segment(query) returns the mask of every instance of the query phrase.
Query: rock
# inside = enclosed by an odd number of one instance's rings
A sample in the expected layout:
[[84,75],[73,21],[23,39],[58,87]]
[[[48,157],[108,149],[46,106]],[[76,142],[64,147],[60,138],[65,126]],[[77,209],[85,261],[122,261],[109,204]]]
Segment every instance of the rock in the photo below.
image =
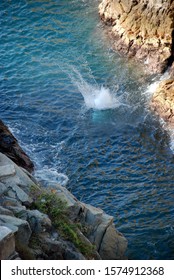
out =
[[[58,185],[54,185],[55,189],[51,190],[56,193],[60,198],[66,201],[69,209],[69,216],[73,222],[77,221],[81,223],[85,229],[85,236],[90,242],[96,246],[96,250],[98,251],[102,248],[100,252],[99,251],[100,256],[104,257],[104,256],[111,260],[114,256],[114,259],[124,258],[124,253],[126,249],[127,245],[127,241],[115,228],[113,222],[113,217],[105,213],[102,209],[94,207],[91,205],[83,203],[79,201],[65,188]],[[111,235],[109,246],[105,240],[109,240],[109,233],[112,232],[112,236]],[[114,252],[112,252],[112,248],[114,248]],[[101,252],[108,252],[106,254]],[[107,229],[111,226],[110,230]],[[124,246],[120,245],[124,243]],[[115,236],[114,234],[115,231]],[[109,256],[110,253],[110,258]],[[111,230],[112,227],[112,231]]]
[[150,103],[150,107],[165,121],[169,124],[171,128],[174,127],[174,79],[169,79],[160,83],[158,87],[152,97],[152,99]]
[[15,238],[13,232],[9,228],[4,226],[0,226],[0,260],[4,260],[11,259],[11,257],[15,252]]
[[[38,187],[32,179],[30,179],[28,175],[10,159],[5,155],[1,153],[0,154],[0,168],[3,168],[4,171],[6,166],[10,166],[9,169],[8,176],[1,176],[1,182],[5,185],[8,190],[8,193],[9,197],[15,198],[21,202],[23,203],[30,204],[32,201],[30,197],[29,196],[30,190],[32,186],[35,186],[35,188],[39,188]],[[13,169],[13,172],[9,172],[12,171]],[[6,173],[7,175],[7,170]]]
[[13,212],[8,209],[4,208],[5,207],[0,206],[0,215],[5,215],[14,216]]
[[0,203],[3,207],[7,208],[12,206],[15,207],[21,207],[21,204],[17,199],[9,197],[5,195],[6,196],[1,196],[0,199]]
[[0,182],[0,196],[6,192],[7,192],[7,188],[8,189],[6,185]]
[[[106,214],[102,209],[93,207],[94,206],[84,204],[85,209],[83,210],[84,212],[83,216],[84,214],[85,223],[88,229],[87,230],[87,235],[86,233],[87,238],[91,241],[91,243],[96,245],[96,249],[97,249],[102,259],[123,259],[126,257],[124,256],[127,246],[127,241],[123,235],[115,229],[115,227],[113,223],[113,217]],[[83,225],[83,220],[82,223]]]
[[161,72],[165,71],[167,67],[172,65],[174,58],[174,51],[173,53],[174,45],[173,39],[174,27],[174,1],[166,0],[162,0],[158,1],[154,0],[149,1],[147,0],[139,0],[135,1],[129,0],[102,0],[99,6],[99,14],[101,18],[106,24],[110,24],[110,30],[109,34],[114,38],[114,48],[131,57],[135,57],[143,61],[150,71],[155,72]]
[[18,217],[22,219],[27,220],[33,233],[37,233],[44,232],[47,230],[51,229],[52,225],[51,221],[47,215],[37,210],[23,210],[19,212],[18,213]]
[[32,203],[32,201],[31,197],[22,190],[23,189],[19,187],[15,184],[11,183],[9,185],[8,192],[8,196],[14,198],[15,198],[23,204],[28,205]]
[[83,204],[84,208],[83,207],[83,212],[85,223],[88,228],[88,231],[87,236],[91,242],[91,243],[96,245],[98,251],[101,245],[102,239],[106,230],[109,225],[113,223],[113,217],[108,215],[104,213],[102,209],[98,208],[96,208],[88,204]]
[[[96,251],[94,258],[96,259],[100,259],[100,256],[105,257],[108,259],[115,259],[124,258],[124,254],[127,246],[127,241],[115,228],[113,222],[113,217],[105,213],[102,209],[94,207],[91,205],[83,203],[77,200],[66,188],[61,186],[57,184],[53,186],[50,190],[61,199],[67,202],[68,211],[71,221],[80,223],[85,230],[81,232],[82,238],[86,243],[95,245],[96,249],[99,253],[99,256]],[[110,243],[107,244],[106,240],[110,240]],[[112,235],[109,239],[109,233],[112,233]],[[114,252],[110,251],[114,247]]]
[[33,245],[32,247],[33,253],[34,251],[36,255],[36,259],[56,260],[85,260],[85,258],[76,248],[71,242],[67,241],[64,240],[59,237],[59,239],[57,240],[52,239],[51,235],[47,232],[43,233],[42,233],[37,236],[37,240],[35,240]]
[[15,175],[15,169],[13,165],[11,164],[8,165],[0,166],[0,178],[11,176]]
[[116,260],[125,259],[125,251],[127,247],[127,241],[125,237],[122,234],[115,230],[115,227],[112,225],[110,225],[106,230],[103,237],[99,250],[99,253],[102,258],[102,259],[107,260],[111,259]]
[[[0,212],[0,226],[5,226],[11,229],[15,235],[16,245],[21,258],[32,258],[37,255],[38,258],[47,259],[53,258],[66,259],[86,259],[71,242],[62,240],[57,229],[56,233],[49,217],[36,209],[34,210],[30,209],[35,195],[40,194],[41,188],[33,177],[26,171],[19,167],[11,160],[0,152],[0,167],[1,171],[0,176],[1,181]],[[89,254],[87,258],[98,259],[104,258],[109,259],[118,259],[123,257],[126,246],[126,241],[121,234],[117,232],[113,224],[113,217],[108,215],[101,210],[90,205],[85,204],[77,200],[65,187],[55,184],[54,188],[50,188],[50,192],[58,196],[60,199],[65,201],[68,209],[67,213],[70,223],[80,223],[82,228],[82,233],[78,228],[76,231],[77,238],[82,242],[84,250],[88,250]],[[29,247],[29,241],[32,235],[33,235],[42,240],[42,246],[39,248],[37,254],[34,249]],[[95,245],[96,249],[95,251],[92,245]],[[54,237],[52,237],[53,232],[55,232]],[[14,258],[18,258],[14,253]],[[48,241],[48,245],[44,243]],[[110,251],[114,248],[114,252]]]
[[0,152],[5,154],[6,155],[11,159],[18,165],[24,168],[30,172],[31,172],[34,170],[34,166],[30,159],[29,158],[19,145],[18,142],[4,123],[0,120]]
[[22,220],[15,217],[13,217],[5,215],[0,215],[0,226],[5,226],[9,228],[15,233],[15,237],[16,241],[21,242],[19,243],[27,245],[29,241],[31,234],[31,230],[29,225],[27,221]]

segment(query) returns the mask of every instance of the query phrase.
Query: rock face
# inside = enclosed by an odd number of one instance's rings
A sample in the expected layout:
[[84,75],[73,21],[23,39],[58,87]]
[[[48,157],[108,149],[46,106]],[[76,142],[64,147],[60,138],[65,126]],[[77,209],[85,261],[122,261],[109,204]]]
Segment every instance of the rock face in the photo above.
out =
[[32,172],[34,168],[34,166],[30,159],[29,158],[19,145],[17,140],[16,139],[9,130],[0,119],[0,152],[3,153],[13,160],[15,163],[24,168],[30,172]]
[[165,71],[167,67],[172,65],[174,58],[174,0],[103,0],[99,6],[99,14],[102,20],[107,24],[111,26],[111,33],[114,38],[114,48],[131,57],[134,56],[143,61],[152,72],[161,72]]
[[174,81],[173,79],[169,79],[160,83],[156,91],[153,96],[151,101],[150,106],[158,115],[172,127],[174,128]]
[[9,228],[4,226],[0,226],[0,260],[4,260],[11,259],[15,252],[15,238],[13,233]]
[[[33,207],[36,196],[32,194],[31,189],[34,189],[34,194],[39,193],[43,189],[36,181],[33,176],[18,166],[4,154],[0,153],[0,228],[5,229],[0,236],[1,259],[7,259],[18,258],[17,252],[21,259],[110,259],[125,259],[125,252],[127,245],[127,241],[123,235],[116,230],[113,221],[113,217],[108,215],[98,208],[83,203],[79,201],[65,188],[56,184],[49,189],[49,193],[52,193],[62,201],[66,201],[67,212],[68,218],[71,224],[80,224],[83,230],[77,229],[76,236],[79,240],[77,242],[85,244],[85,248],[93,248],[88,256],[81,252],[79,248],[73,244],[73,242],[63,237],[51,219],[47,214]],[[14,251],[14,242],[17,248]],[[45,202],[45,197],[40,200]],[[55,212],[58,205],[56,204]],[[6,246],[8,250],[5,250]]]

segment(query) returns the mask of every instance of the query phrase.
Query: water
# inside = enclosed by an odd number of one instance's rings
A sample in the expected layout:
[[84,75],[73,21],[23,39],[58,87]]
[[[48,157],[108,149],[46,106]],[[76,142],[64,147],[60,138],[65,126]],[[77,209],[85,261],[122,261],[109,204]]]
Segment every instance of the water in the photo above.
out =
[[131,259],[174,259],[174,230],[173,226],[174,206],[174,178],[173,165],[174,161],[171,138],[158,119],[148,110],[148,103],[150,96],[149,86],[154,87],[158,77],[153,80],[145,74],[140,66],[113,52],[106,33],[98,17],[97,10],[98,0],[59,0],[53,1],[41,0],[9,1],[1,0],[0,5],[0,50],[0,70],[1,118],[11,129],[24,149],[35,163],[36,169],[36,176],[43,181],[48,179],[51,185],[58,181],[65,186],[81,200],[101,208],[114,217],[116,227],[127,237],[129,244],[126,254]]

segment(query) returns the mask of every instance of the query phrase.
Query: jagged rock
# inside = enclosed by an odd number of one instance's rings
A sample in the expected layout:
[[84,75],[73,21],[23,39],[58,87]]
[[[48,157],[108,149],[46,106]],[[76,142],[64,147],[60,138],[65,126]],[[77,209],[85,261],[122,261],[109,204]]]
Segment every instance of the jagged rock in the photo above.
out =
[[47,215],[37,210],[23,210],[19,212],[18,213],[18,217],[24,220],[28,221],[28,222],[33,233],[45,232],[47,230],[51,229],[52,225],[51,221]]
[[34,243],[32,249],[36,256],[36,259],[58,260],[85,260],[85,258],[76,248],[71,242],[67,241],[64,240],[60,238],[56,240],[54,240],[48,232],[38,234],[37,239]]
[[0,152],[5,154],[10,158],[18,165],[24,168],[30,172],[31,172],[34,170],[34,166],[30,159],[29,158],[19,145],[18,142],[4,123],[0,120]]
[[9,197],[15,198],[22,203],[26,205],[28,205],[32,203],[32,201],[31,197],[22,190],[23,189],[19,187],[15,184],[14,184],[11,182],[11,183],[7,185],[9,185],[8,189],[8,193],[7,193]]
[[102,0],[99,6],[99,13],[102,20],[106,23],[110,25],[109,33],[114,39],[114,48],[131,57],[136,57],[144,62],[152,72],[163,72],[167,67],[172,65],[174,58],[174,43],[173,39],[174,29],[174,1],[166,0],[162,0],[158,1],[154,0],[139,0],[135,1],[129,0]]
[[10,197],[15,198],[21,202],[23,203],[30,204],[32,201],[30,197],[27,195],[31,192],[30,191],[31,186],[35,186],[37,189],[37,184],[36,186],[35,181],[31,180],[27,174],[11,160],[6,156],[4,154],[0,153],[0,168],[4,168],[4,171],[6,166],[11,166],[10,169],[11,170],[15,171],[13,173],[12,171],[10,175],[8,171],[8,176],[1,176],[1,182],[8,188],[9,196]]
[[150,103],[150,107],[165,121],[171,126],[169,127],[174,127],[174,81],[173,79],[169,79],[160,83],[158,87],[152,97],[152,99]]
[[11,259],[11,257],[15,252],[15,238],[13,232],[9,228],[4,226],[0,226],[0,260],[4,260]]
[[5,226],[11,229],[15,234],[15,239],[22,244],[23,244],[27,245],[29,241],[31,234],[32,233],[29,225],[27,221],[22,220],[15,217],[4,215],[0,215],[0,226]]
[[5,215],[14,216],[13,212],[8,209],[4,208],[5,207],[0,206],[0,215]]

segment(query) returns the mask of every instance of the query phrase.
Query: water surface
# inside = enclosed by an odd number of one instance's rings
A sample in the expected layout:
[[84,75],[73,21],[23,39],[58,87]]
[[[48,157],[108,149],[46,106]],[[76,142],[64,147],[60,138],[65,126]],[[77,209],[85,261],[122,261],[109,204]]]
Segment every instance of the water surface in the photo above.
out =
[[149,97],[147,89],[151,81],[145,74],[139,64],[134,63],[121,56],[113,51],[97,13],[98,0],[59,0],[51,1],[43,0],[9,1],[1,0],[0,5],[0,73],[1,119],[10,127],[22,146],[34,162],[36,167],[36,176],[42,180],[48,180],[53,184],[60,181],[65,186],[82,201],[101,208],[114,217],[116,227],[125,235],[129,242],[127,256],[131,259],[174,259],[174,230],[173,226],[174,206],[174,190],[173,153],[170,147],[170,138],[156,117],[149,111],[147,106]]

